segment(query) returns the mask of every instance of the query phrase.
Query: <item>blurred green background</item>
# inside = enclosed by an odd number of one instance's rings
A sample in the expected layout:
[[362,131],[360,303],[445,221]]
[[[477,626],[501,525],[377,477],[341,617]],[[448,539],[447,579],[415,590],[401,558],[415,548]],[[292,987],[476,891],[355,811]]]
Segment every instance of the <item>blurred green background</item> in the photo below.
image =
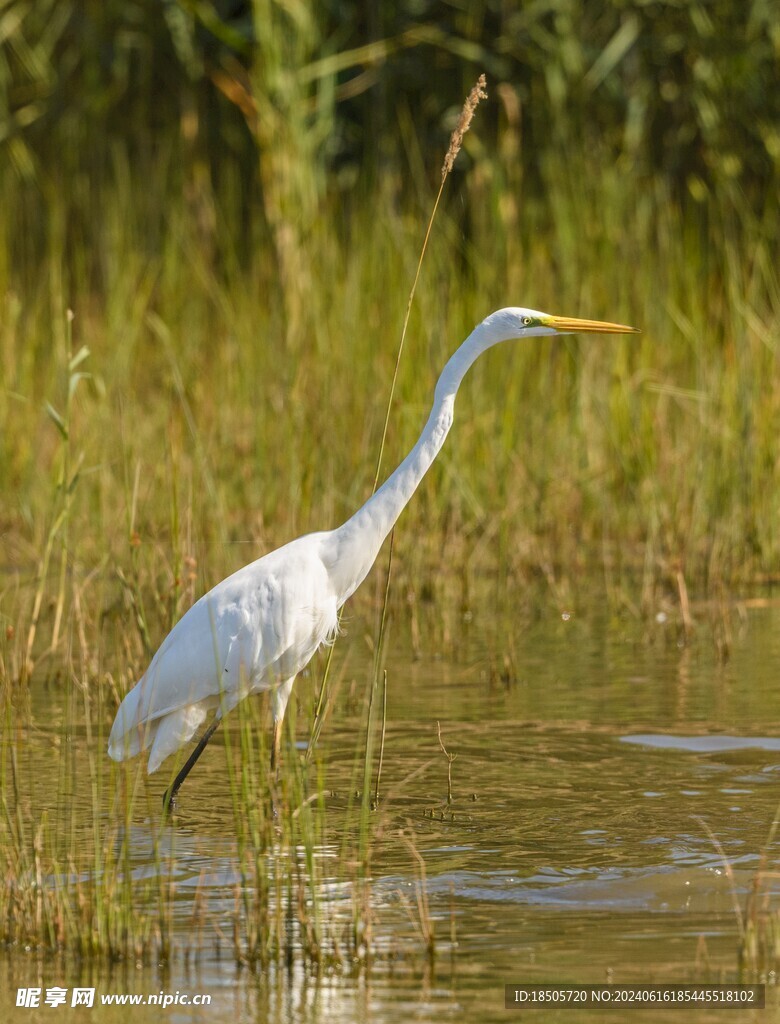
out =
[[[713,196],[739,198],[758,214],[776,195],[780,141],[779,26],[774,0],[691,0],[631,2],[626,0],[379,4],[219,0],[80,0],[5,0],[0,25],[0,128],[6,189],[16,180],[22,202],[14,232],[15,258],[40,256],[53,208],[66,205],[65,237],[71,244],[100,242],[102,205],[126,174],[136,202],[146,195],[142,217],[151,253],[158,249],[165,205],[186,200],[200,206],[206,232],[215,205],[245,246],[255,244],[293,198],[303,229],[335,200],[353,205],[389,179],[396,198],[433,177],[462,101],[480,71],[487,73],[493,100],[458,172],[465,178],[478,166],[498,192],[523,186],[523,201],[545,203],[547,177],[559,160],[616,163],[643,188],[661,186],[670,199],[706,214]],[[271,183],[282,167],[291,180]]]
[[[521,963],[554,935],[546,957],[608,966],[692,962],[693,931],[673,912],[673,936],[657,924],[689,866],[712,861],[687,819],[692,795],[745,866],[766,835],[766,799],[742,760],[696,763],[615,743],[622,729],[762,733],[774,683],[774,618],[761,612],[780,576],[779,349],[780,19],[777,0],[487,0],[374,2],[347,0],[0,0],[0,787],[6,938],[122,958],[165,960],[176,876],[131,821],[142,808],[142,763],[119,774],[104,755],[108,725],[169,628],[217,580],[302,532],[338,526],[370,495],[405,312],[449,140],[467,93],[484,71],[488,89],[443,192],[411,313],[382,467],[386,474],[412,446],[427,416],[437,372],[477,321],[505,304],[639,326],[640,336],[543,338],[495,347],[464,381],[448,443],[398,522],[386,636],[391,696],[388,774],[401,778],[390,818],[368,819],[371,749],[359,723],[360,693],[372,693],[387,556],[349,603],[330,678],[343,693],[327,737],[336,790],[351,793],[365,770],[359,840],[339,796],[289,755],[289,831],[278,845],[276,818],[263,818],[259,704],[225,743],[242,761],[241,774],[194,773],[194,837],[238,834],[248,938],[282,933],[280,882],[317,907],[313,853],[338,833],[338,879],[363,884],[370,843],[409,879],[409,850],[394,850],[396,823],[411,813],[435,883],[457,864],[489,875],[514,894],[517,875],[550,864],[561,883],[621,862],[643,873],[610,874],[599,904],[612,917],[620,891],[649,918],[617,915],[605,933],[583,888],[579,918],[513,908],[495,933],[498,902],[481,883],[476,912],[457,933],[479,937],[473,964]],[[450,762],[431,725],[440,712],[456,762],[456,799],[475,793],[447,833],[425,817]],[[327,652],[296,687],[299,740],[308,730]],[[336,829],[302,815],[298,788],[315,777]],[[699,884],[701,935],[726,937],[709,881]],[[349,962],[367,934],[368,895],[357,895]],[[140,858],[151,888],[133,891],[127,857]],[[183,903],[195,930],[201,923],[201,882]],[[762,882],[748,881],[755,919]],[[422,778],[429,755],[440,767]]]
[[84,650],[92,650],[105,623],[132,613],[140,634],[121,657],[139,660],[202,588],[296,532],[334,526],[369,494],[402,318],[448,141],[465,96],[483,70],[489,87],[447,186],[420,284],[396,398],[385,469],[401,458],[424,421],[435,373],[473,324],[497,306],[515,304],[639,325],[640,341],[549,341],[486,357],[463,392],[453,438],[402,522],[399,563],[418,592],[442,592],[441,564],[463,566],[457,600],[465,600],[469,572],[496,574],[496,594],[577,607],[596,584],[616,613],[651,614],[666,599],[684,619],[687,590],[710,598],[773,581],[778,569],[778,210],[780,155],[780,21],[775,0],[628,2],[620,0],[379,4],[298,0],[5,0],[0,6],[0,370],[0,526],[4,540],[4,668],[14,674],[36,651],[56,648],[77,594],[85,613]]

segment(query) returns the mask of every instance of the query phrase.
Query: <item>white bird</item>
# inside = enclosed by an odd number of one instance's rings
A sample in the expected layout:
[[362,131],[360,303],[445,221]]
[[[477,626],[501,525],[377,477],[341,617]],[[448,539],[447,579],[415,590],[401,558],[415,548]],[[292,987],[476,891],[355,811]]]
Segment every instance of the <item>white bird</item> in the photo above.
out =
[[577,332],[634,333],[636,329],[619,324],[558,317],[530,309],[511,307],[494,312],[478,325],[447,362],[437,382],[431,412],[415,446],[383,485],[350,519],[334,530],[307,534],[243,567],[202,596],[177,623],[160,646],[143,677],[123,699],[111,729],[108,752],[115,761],[127,759],[150,747],[147,773],[154,773],[165,759],[190,741],[212,711],[215,717],[165,795],[164,804],[168,807],[221,719],[248,695],[271,689],[273,722],[272,768],[278,755],[282,722],[295,679],[321,645],[337,634],[339,610],[368,574],[385,539],[440,450],[451,427],[456,394],[466,371],[483,352],[502,341]]

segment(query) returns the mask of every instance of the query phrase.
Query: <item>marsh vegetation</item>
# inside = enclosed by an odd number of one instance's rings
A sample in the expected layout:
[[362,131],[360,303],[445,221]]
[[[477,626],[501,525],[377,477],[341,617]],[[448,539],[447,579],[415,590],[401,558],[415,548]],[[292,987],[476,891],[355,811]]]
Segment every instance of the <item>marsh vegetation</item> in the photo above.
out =
[[[739,930],[727,895],[698,876],[674,879],[704,892],[681,955],[693,970],[735,971],[740,940],[746,969],[762,976],[777,966],[771,847],[758,862],[775,811],[765,783],[776,775],[774,586],[780,566],[777,367],[780,332],[777,42],[768,4],[725,4],[717,23],[704,3],[667,7],[552,2],[508,12],[490,1],[420,19],[402,4],[366,27],[355,3],[331,15],[310,4],[256,1],[231,20],[219,5],[11,3],[1,45],[0,248],[0,684],[2,688],[0,940],[6,950],[57,951],[85,962],[171,962],[228,955],[243,965],[388,963],[478,949],[489,915],[472,890],[498,852],[496,907],[539,869],[542,890],[580,872],[602,895],[563,894],[582,910],[575,931],[608,914],[606,851],[631,895],[657,912],[668,905],[666,868],[680,861],[718,871],[709,837],[648,793],[697,791],[712,833],[763,871]],[[174,621],[219,578],[298,534],[339,524],[370,494],[404,314],[449,135],[463,97],[484,66],[491,94],[446,186],[420,276],[393,402],[383,464],[389,471],[418,437],[439,368],[476,321],[506,303],[639,325],[639,338],[545,339],[486,355],[460,392],[453,434],[396,530],[382,657],[376,656],[387,566],[384,561],[353,600],[332,660],[324,729],[306,760],[327,652],[297,686],[273,818],[266,770],[267,708],[260,702],[237,715],[193,790],[188,821],[172,829],[159,819],[159,795],[167,782],[106,761],[106,736],[116,707]],[[693,783],[672,757],[618,738],[663,733],[725,732],[762,741],[752,755],[691,754]],[[528,926],[543,950],[547,926],[524,908],[501,923],[501,962],[510,971],[509,932]],[[701,949],[711,895],[725,940]],[[388,669],[386,742],[378,785],[383,669]],[[577,946],[552,943],[550,955],[574,970]],[[618,960],[630,929],[610,918]],[[565,844],[557,824],[566,815],[581,843]],[[656,841],[676,853],[653,861],[643,844]],[[624,773],[626,793],[593,788]],[[729,791],[747,787],[737,825]],[[533,815],[534,799],[561,811]],[[507,813],[524,823],[500,832]]]

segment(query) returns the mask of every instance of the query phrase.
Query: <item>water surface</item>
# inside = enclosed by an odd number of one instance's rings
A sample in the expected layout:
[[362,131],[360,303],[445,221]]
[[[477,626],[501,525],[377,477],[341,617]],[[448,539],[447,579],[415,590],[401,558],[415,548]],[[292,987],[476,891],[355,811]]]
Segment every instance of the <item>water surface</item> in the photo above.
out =
[[[450,650],[423,644],[416,660],[401,627],[391,633],[388,657],[388,721],[373,867],[374,930],[379,956],[372,969],[311,975],[298,968],[265,973],[236,969],[227,942],[218,950],[212,937],[196,955],[188,930],[196,888],[206,885],[215,921],[231,907],[238,875],[223,739],[218,735],[181,794],[180,814],[168,838],[174,844],[180,950],[170,967],[136,969],[132,964],[90,974],[18,951],[1,954],[0,1010],[26,1021],[50,1020],[55,1008],[15,1009],[17,987],[92,984],[101,993],[209,993],[211,1007],[169,1007],[165,1019],[217,1021],[435,1020],[494,1021],[517,1018],[503,1008],[503,984],[511,982],[735,981],[738,929],[732,885],[743,908],[780,798],[780,728],[775,711],[780,684],[780,610],[770,604],[747,608],[727,662],[721,662],[705,627],[687,644],[670,625],[553,616],[513,630],[504,622],[507,656],[503,656],[495,625],[473,617]],[[331,913],[348,913],[349,895],[337,866],[352,788],[369,657],[356,621],[338,648],[334,666],[340,694],[321,738],[328,840],[319,852]],[[75,765],[85,764],[87,736],[73,707],[63,705],[59,688],[40,686],[35,692],[22,746],[22,774],[53,814],[90,794],[64,793],[51,777],[51,752],[69,743]],[[407,908],[415,905],[419,872],[401,832],[411,835],[425,862],[427,898],[438,938],[434,962],[425,961]],[[141,815],[130,836],[134,871],[152,870],[151,830]],[[748,1020],[751,1013],[686,1011],[685,1020]],[[452,762],[453,802],[447,802],[447,763],[437,736],[437,721]],[[93,1009],[94,1019],[126,1019],[127,1009]],[[760,1020],[779,1019],[774,991]],[[135,1008],[133,1020],[158,1019],[159,1010]],[[84,1011],[57,1007],[58,1019],[83,1018]],[[309,701],[314,682],[301,679],[298,699]],[[557,1020],[556,1012],[534,1011],[530,1020]],[[729,880],[714,834],[734,873]],[[777,870],[777,851],[771,849],[767,864]],[[599,1018],[580,1010],[572,1020]],[[630,1020],[656,1018],[636,1010]]]

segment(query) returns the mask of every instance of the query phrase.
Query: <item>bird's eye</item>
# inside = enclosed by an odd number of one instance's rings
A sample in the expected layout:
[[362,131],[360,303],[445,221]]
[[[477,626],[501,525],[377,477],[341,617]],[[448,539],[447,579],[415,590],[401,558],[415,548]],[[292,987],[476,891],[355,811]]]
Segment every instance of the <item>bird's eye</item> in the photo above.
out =
[[529,327],[532,323],[532,318],[526,316],[522,318],[522,322],[524,326]]

